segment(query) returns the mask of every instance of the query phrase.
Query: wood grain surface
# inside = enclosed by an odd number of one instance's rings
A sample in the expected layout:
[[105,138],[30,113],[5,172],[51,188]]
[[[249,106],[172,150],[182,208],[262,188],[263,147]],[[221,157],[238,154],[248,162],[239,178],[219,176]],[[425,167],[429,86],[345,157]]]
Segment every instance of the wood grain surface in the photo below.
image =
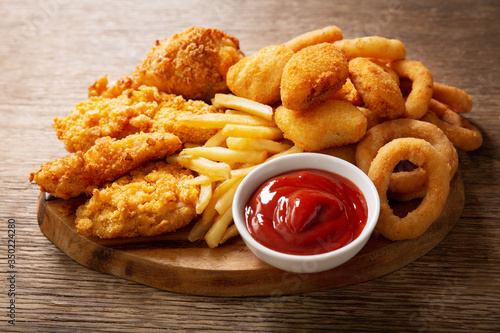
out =
[[[498,63],[500,51],[500,4],[496,1],[406,1],[400,0],[374,1],[275,1],[271,0],[235,1],[226,0],[140,1],[1,0],[0,5],[0,161],[0,330],[7,332],[153,332],[157,331],[308,332],[324,331],[491,332],[500,330],[500,251],[499,247],[500,141],[500,67]],[[219,28],[238,38],[245,53],[250,54],[265,46],[283,42],[301,33],[332,24],[341,27],[346,38],[368,35],[379,35],[402,40],[406,47],[408,58],[421,61],[430,69],[436,81],[456,86],[470,93],[474,100],[474,111],[464,116],[483,131],[484,143],[478,151],[458,153],[466,197],[463,213],[451,232],[432,250],[417,260],[391,273],[369,281],[332,289],[288,295],[276,290],[264,296],[240,297],[218,297],[196,296],[160,290],[84,267],[59,250],[41,231],[37,223],[38,187],[28,181],[29,174],[42,164],[66,154],[62,143],[58,141],[51,126],[54,117],[67,115],[75,104],[86,98],[88,86],[105,73],[112,80],[132,70],[156,41],[195,25]],[[8,261],[9,230],[15,230],[15,261],[13,274]],[[299,276],[292,281],[298,286],[306,282]],[[10,313],[15,315],[15,326],[8,322]]]
[[[294,274],[277,269],[258,259],[245,245],[241,237],[236,237],[222,246],[210,250],[204,241],[190,242],[187,238],[190,227],[183,228],[175,232],[153,237],[102,239],[80,235],[76,230],[75,213],[67,214],[67,206],[77,207],[87,200],[86,196],[78,197],[67,201],[59,199],[47,200],[43,193],[39,196],[38,221],[41,230],[49,240],[71,258],[86,267],[160,289],[195,295],[210,296],[265,296],[277,290],[284,295],[322,290],[350,285],[370,280],[392,272],[412,262],[428,252],[443,240],[459,219],[464,207],[465,196],[462,178],[458,173],[451,182],[450,194],[441,215],[423,235],[414,239],[393,242],[374,232],[363,249],[353,258],[339,267],[326,271],[313,274]],[[418,200],[393,204],[394,210],[399,216],[403,216],[420,204]],[[299,285],[294,282],[297,278],[304,279]]]

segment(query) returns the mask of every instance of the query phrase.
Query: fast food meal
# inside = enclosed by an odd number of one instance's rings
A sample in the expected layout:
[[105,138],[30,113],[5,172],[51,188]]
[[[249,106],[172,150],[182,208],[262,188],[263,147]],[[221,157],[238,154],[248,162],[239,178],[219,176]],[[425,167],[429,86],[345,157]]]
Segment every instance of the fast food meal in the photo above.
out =
[[[111,84],[103,77],[89,88],[89,98],[75,106],[68,116],[55,118],[53,127],[70,155],[46,164],[30,175],[42,191],[64,200],[81,195],[88,196],[84,204],[77,209],[75,222],[78,232],[91,237],[108,238],[158,235],[190,225],[189,241],[204,240],[209,247],[216,247],[239,234],[232,221],[231,207],[234,194],[244,177],[259,165],[279,156],[310,151],[337,156],[356,165],[369,176],[377,188],[381,201],[381,213],[376,230],[392,241],[420,237],[440,215],[448,197],[451,182],[458,168],[457,149],[466,151],[477,150],[482,144],[482,133],[461,115],[472,111],[472,98],[461,89],[434,81],[431,71],[422,62],[407,59],[406,49],[401,41],[378,36],[343,39],[341,30],[334,25],[308,32],[279,44],[266,46],[245,58],[236,38],[218,30],[194,27],[156,44],[136,70]],[[391,207],[391,201],[417,200],[419,206],[404,217],[396,216]]]

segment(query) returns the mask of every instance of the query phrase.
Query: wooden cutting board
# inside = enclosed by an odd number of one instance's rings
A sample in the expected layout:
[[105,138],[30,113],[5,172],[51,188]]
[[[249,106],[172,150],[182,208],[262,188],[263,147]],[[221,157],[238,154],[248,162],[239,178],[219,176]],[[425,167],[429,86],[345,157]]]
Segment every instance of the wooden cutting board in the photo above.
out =
[[[189,242],[187,238],[189,227],[170,234],[146,238],[104,240],[91,238],[77,234],[75,226],[75,213],[67,214],[68,208],[73,208],[85,202],[86,197],[81,197],[66,201],[58,199],[46,201],[44,193],[39,196],[38,211],[38,218],[40,229],[54,244],[75,261],[93,270],[113,275],[159,289],[195,295],[222,296],[282,295],[320,290],[349,285],[373,279],[394,271],[414,261],[435,247],[449,232],[459,219],[464,207],[465,198],[462,178],[458,172],[451,184],[451,190],[444,210],[439,218],[424,235],[412,240],[392,242],[374,233],[363,250],[343,265],[328,271],[310,274],[295,274],[279,270],[261,261],[250,252],[239,236],[214,249],[207,248],[205,241]],[[412,203],[393,208],[396,211],[410,211]]]

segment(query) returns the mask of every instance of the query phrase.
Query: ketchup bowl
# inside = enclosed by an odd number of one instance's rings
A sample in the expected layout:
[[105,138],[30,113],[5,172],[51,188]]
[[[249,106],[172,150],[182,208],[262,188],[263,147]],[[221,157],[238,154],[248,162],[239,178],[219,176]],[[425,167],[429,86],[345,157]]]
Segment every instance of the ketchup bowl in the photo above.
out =
[[365,245],[373,232],[379,216],[380,204],[377,190],[367,175],[354,165],[339,158],[319,153],[298,153],[279,157],[264,163],[248,174],[239,186],[233,200],[232,212],[235,225],[248,248],[261,260],[281,270],[297,273],[311,273],[324,271],[337,267],[354,257]]

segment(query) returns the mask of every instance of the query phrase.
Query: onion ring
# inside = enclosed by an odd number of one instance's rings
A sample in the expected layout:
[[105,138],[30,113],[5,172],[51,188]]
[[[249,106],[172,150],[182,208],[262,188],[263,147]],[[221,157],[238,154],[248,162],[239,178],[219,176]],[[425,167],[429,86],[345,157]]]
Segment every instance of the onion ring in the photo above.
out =
[[[385,237],[393,241],[416,238],[424,233],[440,215],[446,203],[449,193],[451,180],[449,166],[441,153],[429,143],[422,139],[410,138],[399,138],[388,143],[380,149],[369,170],[368,175],[376,187],[380,197],[380,214],[376,229]],[[417,208],[401,218],[395,215],[390,205],[386,194],[388,189],[392,171],[399,162],[404,160],[408,160],[425,170],[429,180],[426,194]]]
[[366,58],[355,58],[349,61],[349,72],[350,78],[355,88],[360,94],[367,107],[379,117],[387,119],[394,119],[400,117],[405,111],[405,103],[400,88],[394,79],[379,65],[372,62]]
[[[363,139],[358,143],[356,151],[356,165],[367,174],[379,149],[389,142],[395,139],[409,137],[417,138],[425,140],[435,147],[444,157],[450,168],[450,178],[453,177],[458,167],[458,156],[457,152],[448,138],[437,126],[428,126],[429,123],[417,120],[404,118],[384,122],[375,126],[368,130]],[[397,172],[392,174],[391,178],[389,195],[395,199],[403,201],[420,197],[425,194],[425,186],[427,183],[427,174],[421,169],[417,169],[407,172]]]
[[391,61],[403,59],[406,57],[406,50],[402,42],[396,39],[390,39],[378,36],[371,36],[367,37],[363,37],[351,39],[345,39],[337,41],[333,43],[336,47],[340,48],[346,55],[350,59],[358,57],[364,57]]
[[400,78],[408,78],[413,82],[411,91],[406,100],[406,109],[403,116],[407,118],[417,119],[421,118],[427,112],[428,106],[433,94],[433,78],[431,73],[420,61],[404,60],[400,60],[391,63],[390,67],[396,71]]
[[473,104],[472,98],[464,91],[458,88],[440,83],[434,81],[433,90],[433,99],[437,100],[447,105],[454,111],[458,113],[467,113],[471,111]]
[[326,42],[331,43],[343,39],[342,30],[336,26],[328,26],[323,28],[307,32],[296,37],[284,43],[284,45],[297,52],[306,47]]
[[420,119],[425,122],[431,123],[440,128],[445,134],[456,148],[465,151],[473,151],[481,147],[483,140],[482,134],[477,127],[471,124],[457,113],[448,108],[441,111],[437,109],[428,112]]

